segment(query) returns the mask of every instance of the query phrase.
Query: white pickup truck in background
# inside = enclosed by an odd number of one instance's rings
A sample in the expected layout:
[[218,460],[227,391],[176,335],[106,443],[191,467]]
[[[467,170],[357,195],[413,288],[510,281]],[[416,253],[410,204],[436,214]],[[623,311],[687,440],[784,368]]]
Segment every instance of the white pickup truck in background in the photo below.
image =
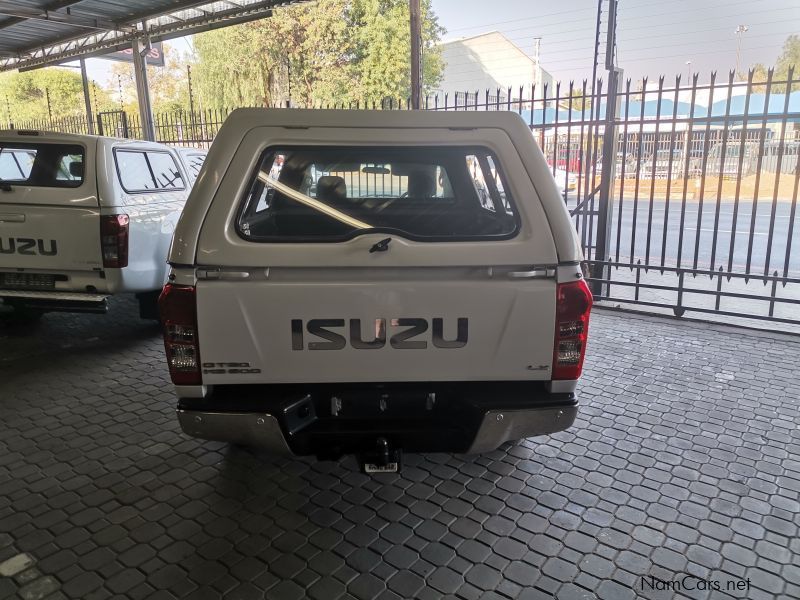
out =
[[108,295],[133,292],[138,298],[142,318],[157,318],[156,299],[167,277],[166,257],[172,234],[205,151],[193,149],[174,149],[160,144],[111,138],[33,131],[0,131],[0,299],[20,318],[35,318],[48,311],[105,312]]
[[543,156],[522,119],[510,112],[353,111],[242,109],[232,113],[219,132],[179,222],[169,256],[172,268],[160,302],[168,364],[178,397],[178,417],[184,432],[196,437],[249,444],[291,454],[335,458],[343,454],[357,454],[365,471],[398,470],[402,451],[486,452],[506,441],[563,430],[573,423],[578,407],[574,391],[583,363],[592,297],[581,272],[581,251],[563,200]]

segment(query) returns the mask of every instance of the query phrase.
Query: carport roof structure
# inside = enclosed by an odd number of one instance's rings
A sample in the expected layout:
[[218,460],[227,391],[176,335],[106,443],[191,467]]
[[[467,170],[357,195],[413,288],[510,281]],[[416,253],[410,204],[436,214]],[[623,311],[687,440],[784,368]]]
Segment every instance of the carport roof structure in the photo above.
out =
[[144,38],[154,41],[160,41],[270,16],[272,9],[278,6],[290,4],[298,0],[226,0],[213,2],[189,0],[0,0],[0,71],[15,69],[24,70],[129,48],[134,40]]

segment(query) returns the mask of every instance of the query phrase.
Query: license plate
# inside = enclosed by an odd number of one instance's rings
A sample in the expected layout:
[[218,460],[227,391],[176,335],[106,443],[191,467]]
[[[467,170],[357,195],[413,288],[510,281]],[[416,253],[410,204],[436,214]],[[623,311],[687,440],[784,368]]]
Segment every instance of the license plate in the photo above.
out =
[[11,289],[55,289],[55,275],[23,273],[5,273],[0,275],[0,283],[4,288]]
[[376,473],[397,473],[399,469],[399,463],[395,462],[390,462],[384,466],[380,466],[375,464],[369,463],[364,463],[364,472],[369,474]]

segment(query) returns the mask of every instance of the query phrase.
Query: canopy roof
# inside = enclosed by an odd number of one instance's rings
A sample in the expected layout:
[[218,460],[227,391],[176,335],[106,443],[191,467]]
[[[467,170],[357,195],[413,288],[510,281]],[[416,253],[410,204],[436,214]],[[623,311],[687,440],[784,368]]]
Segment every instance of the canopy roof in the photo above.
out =
[[160,41],[270,16],[273,7],[289,4],[298,0],[227,0],[214,2],[187,0],[0,0],[0,71],[15,69],[25,70],[128,48],[134,38],[147,36],[152,41]]

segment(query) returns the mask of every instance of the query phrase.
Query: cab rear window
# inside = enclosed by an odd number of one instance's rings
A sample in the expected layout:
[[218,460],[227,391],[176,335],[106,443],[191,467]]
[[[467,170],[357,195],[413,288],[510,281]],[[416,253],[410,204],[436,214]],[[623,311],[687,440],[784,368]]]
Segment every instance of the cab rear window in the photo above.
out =
[[73,144],[15,143],[0,142],[0,180],[6,183],[39,187],[77,187],[82,184],[84,177],[84,167],[85,151],[82,146]]
[[237,216],[237,231],[242,238],[255,242],[340,241],[371,232],[383,232],[422,241],[494,240],[512,238],[519,229],[519,219],[496,157],[484,148],[460,147],[295,147],[270,148],[261,157]]
[[119,178],[124,190],[129,193],[138,193],[154,191],[176,191],[185,189],[183,178],[174,157],[168,152],[164,151],[116,149],[114,153]]

